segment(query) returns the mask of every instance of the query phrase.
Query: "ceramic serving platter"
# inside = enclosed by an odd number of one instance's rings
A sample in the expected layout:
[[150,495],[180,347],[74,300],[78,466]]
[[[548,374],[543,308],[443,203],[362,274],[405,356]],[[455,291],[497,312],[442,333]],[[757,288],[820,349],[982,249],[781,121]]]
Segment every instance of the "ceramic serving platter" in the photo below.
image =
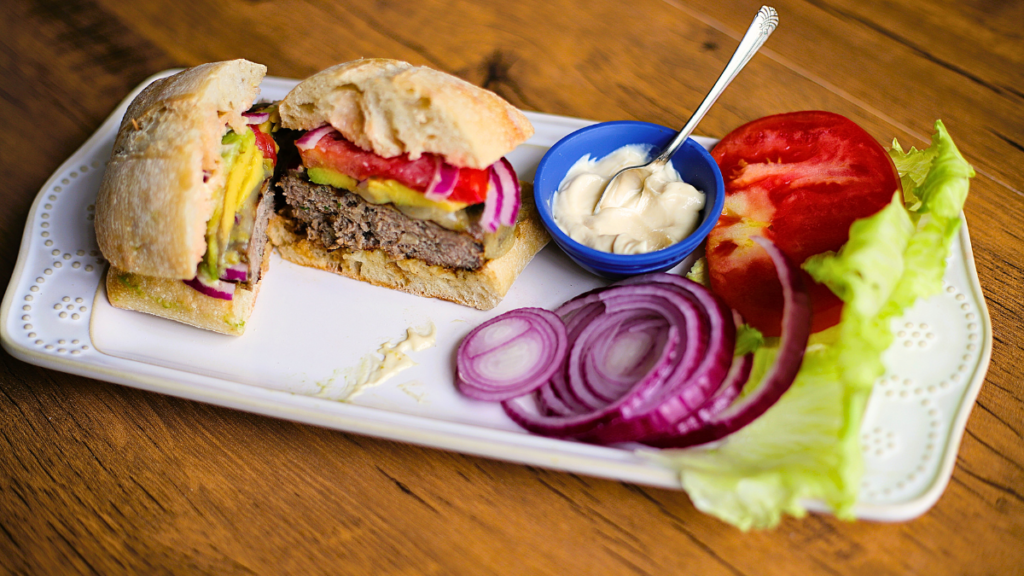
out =
[[[16,267],[0,308],[0,333],[4,349],[19,359],[45,367],[143,389],[330,428],[497,459],[666,488],[680,488],[678,474],[630,450],[543,438],[523,432],[497,406],[464,399],[453,388],[454,354],[459,341],[477,324],[505,311],[524,306],[551,308],[603,282],[583,271],[551,245],[538,254],[497,309],[485,312],[383,289],[289,263],[275,255],[244,337],[222,336],[147,315],[115,309],[108,304],[100,282],[106,267],[96,245],[92,224],[96,192],[121,119],[131,99],[150,81],[175,72],[167,71],[149,79],[125,99],[96,132],[42,187],[30,211]],[[953,249],[941,294],[917,304],[895,323],[896,341],[884,356],[888,372],[877,382],[861,429],[866,468],[856,513],[860,518],[891,521],[909,519],[926,511],[938,498],[950,478],[966,420],[983,381],[991,352],[991,330],[964,223]],[[529,181],[546,148],[589,121],[528,112],[537,134],[508,156],[523,179]],[[403,340],[409,329],[437,334],[434,346],[406,354],[416,365],[375,386],[359,387],[360,375],[379,358],[381,346]],[[297,81],[271,77],[264,80],[262,99],[281,99]]]

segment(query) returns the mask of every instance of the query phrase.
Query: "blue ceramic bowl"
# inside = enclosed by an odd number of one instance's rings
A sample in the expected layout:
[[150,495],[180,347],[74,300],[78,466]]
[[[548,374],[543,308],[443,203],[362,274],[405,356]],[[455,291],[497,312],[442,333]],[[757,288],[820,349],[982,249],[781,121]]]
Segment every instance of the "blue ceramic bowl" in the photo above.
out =
[[706,199],[700,224],[692,234],[675,244],[658,251],[642,254],[613,254],[593,249],[572,239],[558,227],[552,214],[552,200],[567,172],[579,159],[588,154],[595,159],[602,158],[626,144],[653,144],[655,153],[663,149],[672,139],[677,131],[655,124],[636,121],[615,121],[592,125],[569,134],[550,148],[539,163],[534,180],[534,192],[537,208],[544,225],[558,246],[583,268],[600,276],[616,279],[645,273],[665,271],[680,263],[703,242],[718,220],[724,205],[724,182],[718,166],[707,150],[691,138],[674,155],[672,163],[683,179],[705,193]]

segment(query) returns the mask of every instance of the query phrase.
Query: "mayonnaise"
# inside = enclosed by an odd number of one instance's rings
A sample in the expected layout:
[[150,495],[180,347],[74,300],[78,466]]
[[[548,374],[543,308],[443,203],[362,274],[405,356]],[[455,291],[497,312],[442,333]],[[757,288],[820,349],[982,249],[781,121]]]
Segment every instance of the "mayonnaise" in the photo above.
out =
[[433,346],[436,341],[436,329],[432,321],[428,327],[422,327],[419,331],[407,327],[405,338],[396,343],[389,340],[381,345],[375,354],[369,354],[361,358],[358,366],[345,371],[345,387],[334,386],[336,375],[331,377],[327,382],[319,383],[320,391],[317,396],[344,402],[350,401],[366,389],[379,384],[416,364],[408,355],[408,351],[420,351]]
[[705,194],[684,181],[670,163],[658,170],[630,171],[619,177],[608,192],[600,210],[594,215],[595,206],[608,180],[621,169],[644,164],[649,160],[650,147],[638,144],[621,147],[598,161],[587,155],[577,161],[567,173],[553,199],[552,211],[555,221],[564,232],[576,241],[598,250],[619,254],[639,254],[659,250],[678,242],[692,233],[699,223],[700,213],[705,203]]

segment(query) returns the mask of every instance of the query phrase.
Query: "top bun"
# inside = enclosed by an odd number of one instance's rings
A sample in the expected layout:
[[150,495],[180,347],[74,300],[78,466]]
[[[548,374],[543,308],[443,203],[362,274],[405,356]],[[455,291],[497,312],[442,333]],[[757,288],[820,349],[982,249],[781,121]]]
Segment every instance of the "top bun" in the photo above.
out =
[[240,133],[246,126],[242,113],[250,108],[259,92],[259,85],[266,72],[266,66],[240,60],[203,64],[149,84],[131,103],[121,124],[97,197],[95,225],[98,245],[105,258],[115,267],[138,274],[175,279],[193,279],[198,264],[206,250],[205,233],[215,208],[216,192],[226,184],[221,155],[221,140],[229,126]]
[[362,59],[330,67],[301,82],[280,103],[279,110],[283,128],[306,130],[329,124],[357,146],[385,157],[392,157],[407,153],[413,160],[426,152],[438,154],[455,166],[483,169],[491,165],[533,134],[533,126],[520,111],[495,94],[445,73],[395,60],[379,59]]

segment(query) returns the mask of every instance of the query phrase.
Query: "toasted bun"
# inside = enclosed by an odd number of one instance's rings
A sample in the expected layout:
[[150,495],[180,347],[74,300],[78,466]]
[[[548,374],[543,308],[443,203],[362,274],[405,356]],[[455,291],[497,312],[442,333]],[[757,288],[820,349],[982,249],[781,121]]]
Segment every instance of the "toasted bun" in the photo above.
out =
[[151,83],[130,105],[121,124],[100,188],[96,203],[95,228],[99,248],[114,267],[136,274],[173,279],[188,279],[194,277],[197,265],[206,250],[205,236],[207,223],[214,211],[213,194],[225,184],[219,147],[227,125],[238,131],[246,129],[242,113],[252,106],[267,67],[244,60],[235,60],[201,65]]
[[418,259],[396,259],[379,250],[367,251],[326,250],[319,242],[309,240],[304,233],[297,232],[297,223],[279,214],[272,217],[268,230],[270,240],[285,259],[298,264],[332,272],[379,286],[404,291],[415,295],[442,299],[482,310],[488,310],[496,306],[506,294],[517,277],[535,255],[550,239],[540,222],[532,201],[524,194],[515,233],[515,244],[501,257],[487,261],[482,268],[474,271],[456,270],[429,265]]
[[455,166],[483,169],[491,165],[533,134],[533,127],[522,113],[497,95],[448,74],[424,67],[415,67],[405,62],[382,59],[362,59],[329,68],[301,82],[281,101],[279,109],[284,129],[309,130],[329,123],[353,143],[384,157],[393,157],[407,152],[412,160],[427,152],[439,154]]
[[261,265],[260,282],[238,285],[231,301],[205,296],[180,280],[161,278],[136,274],[111,266],[106,274],[106,291],[109,302],[117,308],[142,312],[220,333],[238,336],[242,335],[253,309],[262,279],[269,265],[272,250],[266,250]]

